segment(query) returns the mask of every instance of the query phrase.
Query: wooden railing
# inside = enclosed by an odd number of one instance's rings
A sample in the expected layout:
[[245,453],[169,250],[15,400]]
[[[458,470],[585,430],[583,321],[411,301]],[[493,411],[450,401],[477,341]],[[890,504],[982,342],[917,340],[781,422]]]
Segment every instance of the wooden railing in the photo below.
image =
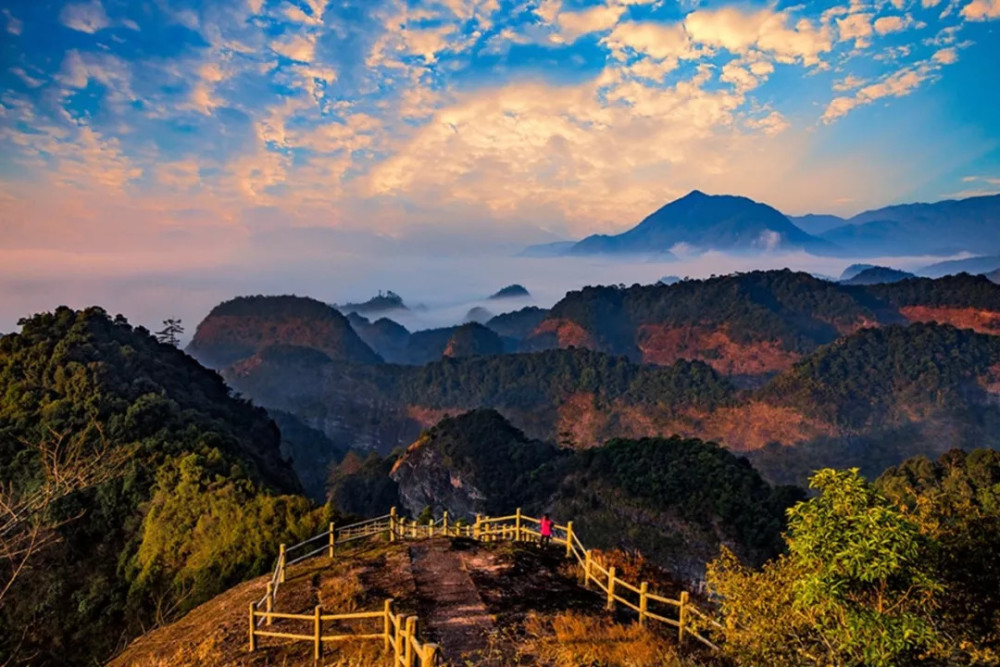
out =
[[[498,517],[476,515],[474,523],[453,522],[446,511],[441,519],[425,525],[398,515],[395,506],[389,514],[341,527],[331,523],[328,530],[291,547],[281,544],[276,565],[264,596],[249,607],[249,642],[251,651],[257,650],[257,637],[278,637],[313,642],[315,658],[321,657],[323,643],[353,640],[383,640],[385,649],[392,657],[394,666],[413,667],[418,659],[421,667],[434,666],[438,653],[438,645],[420,642],[417,636],[418,618],[393,614],[391,600],[387,600],[382,611],[326,615],[318,605],[312,615],[274,612],[278,591],[285,580],[287,567],[324,553],[333,559],[338,545],[375,536],[384,536],[390,541],[423,539],[442,536],[465,537],[486,542],[505,541],[535,541],[541,539],[540,519],[522,514],[520,507],[513,515]],[[564,524],[553,524],[551,543],[565,546],[566,559],[575,559],[581,570],[582,584],[588,588],[593,584],[606,595],[606,608],[613,611],[618,603],[636,612],[641,627],[653,620],[677,628],[679,645],[689,636],[716,651],[718,647],[701,633],[706,629],[723,629],[721,625],[691,603],[687,592],[682,592],[677,600],[651,592],[646,581],[636,585],[620,578],[614,566],[605,567],[581,542],[571,521]],[[322,635],[322,623],[361,621],[382,618],[382,631],[334,635]],[[312,621],[312,634],[260,630],[262,626],[271,626],[275,618],[293,621]],[[676,611],[676,618],[665,615]]]
[[[296,614],[257,610],[252,602],[249,609],[249,651],[257,650],[257,640],[261,637],[272,637],[313,642],[314,660],[318,661],[323,656],[323,644],[347,641],[369,640],[383,641],[385,653],[393,657],[393,667],[414,667],[417,663],[421,667],[431,667],[437,663],[438,647],[434,644],[420,642],[417,633],[417,617],[394,613],[391,600],[387,598],[381,611],[332,614],[324,613],[321,606],[316,606],[313,614]],[[339,634],[324,634],[324,623],[352,623],[358,621],[376,621],[376,628],[363,628],[358,632],[343,632]],[[270,628],[275,619],[290,622],[300,622],[311,626],[311,633],[260,629],[259,624],[264,623],[264,628]]]
[[[636,585],[623,579],[618,575],[614,566],[604,567],[590,550],[582,544],[571,521],[564,525],[556,523],[553,527],[552,543],[565,546],[567,559],[575,559],[581,570],[582,584],[588,588],[593,584],[606,595],[606,608],[613,611],[618,603],[637,612],[640,626],[646,626],[650,620],[678,628],[678,642],[682,647],[688,635],[713,650],[719,648],[702,633],[706,629],[724,629],[721,625],[692,603],[686,591],[681,593],[679,599],[673,599],[651,591],[646,581]],[[475,536],[485,541],[508,540],[520,541],[540,539],[539,519],[523,515],[519,507],[514,515],[494,518],[477,516],[473,529]],[[666,615],[676,612],[676,619]]]

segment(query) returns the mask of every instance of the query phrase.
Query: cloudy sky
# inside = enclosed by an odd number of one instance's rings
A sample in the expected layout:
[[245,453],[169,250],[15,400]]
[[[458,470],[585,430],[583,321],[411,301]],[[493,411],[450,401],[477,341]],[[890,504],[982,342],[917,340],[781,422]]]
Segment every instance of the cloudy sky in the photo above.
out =
[[0,10],[0,226],[0,274],[8,302],[58,277],[204,275],[233,265],[268,272],[304,256],[334,261],[387,252],[458,253],[483,247],[500,248],[625,229],[656,207],[692,189],[749,195],[790,213],[821,212],[848,214],[883,204],[1000,191],[1000,0],[875,0],[785,3],[642,0],[442,0],[438,2],[286,0],[96,0],[62,3],[10,0]]

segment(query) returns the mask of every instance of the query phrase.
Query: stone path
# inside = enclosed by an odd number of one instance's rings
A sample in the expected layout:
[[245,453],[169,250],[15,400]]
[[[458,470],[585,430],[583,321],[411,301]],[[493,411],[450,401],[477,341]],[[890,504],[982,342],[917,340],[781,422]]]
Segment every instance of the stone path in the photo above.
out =
[[434,539],[414,544],[410,547],[411,566],[417,594],[422,638],[439,644],[445,661],[455,665],[465,665],[467,660],[476,665],[490,664],[485,655],[488,649],[490,635],[495,626],[465,566],[463,552],[452,548],[452,539]]

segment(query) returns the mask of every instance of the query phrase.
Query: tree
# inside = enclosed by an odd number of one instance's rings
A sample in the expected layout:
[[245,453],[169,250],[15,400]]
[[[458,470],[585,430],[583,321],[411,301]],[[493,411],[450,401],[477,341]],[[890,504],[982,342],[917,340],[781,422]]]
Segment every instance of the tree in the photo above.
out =
[[184,333],[184,329],[182,325],[182,320],[178,318],[169,318],[163,321],[164,328],[154,334],[160,343],[166,343],[174,346],[178,346],[180,341],[179,337]]
[[21,441],[27,455],[37,460],[42,472],[40,483],[27,491],[19,490],[18,485],[8,480],[0,481],[0,563],[5,563],[0,569],[0,605],[14,582],[36,556],[59,539],[57,528],[78,518],[79,514],[57,519],[50,511],[55,505],[74,492],[98,485],[117,474],[127,454],[126,448],[110,448],[97,422],[92,422],[79,433],[60,433],[50,430],[47,437],[37,442]]
[[937,546],[913,522],[853,470],[839,471],[828,469],[818,471],[809,482],[819,495],[790,509],[786,540],[789,552],[756,571],[746,568],[727,552],[709,566],[709,582],[720,596],[727,651],[739,662],[750,664],[796,665],[879,666],[918,664],[927,656],[945,650],[947,645],[936,616],[943,590],[929,556]]

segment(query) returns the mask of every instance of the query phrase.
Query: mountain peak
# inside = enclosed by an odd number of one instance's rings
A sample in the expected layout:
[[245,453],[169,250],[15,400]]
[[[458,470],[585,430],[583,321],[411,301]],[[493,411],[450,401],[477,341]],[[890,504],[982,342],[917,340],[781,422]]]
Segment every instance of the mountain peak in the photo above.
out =
[[576,255],[618,253],[668,253],[677,245],[699,250],[711,249],[744,252],[765,252],[789,248],[823,251],[829,245],[797,228],[782,213],[767,205],[745,197],[730,195],[708,195],[696,188],[683,197],[668,203],[652,213],[630,230],[614,236],[595,235],[582,240],[570,249],[569,254]]
[[693,198],[702,198],[711,196],[697,189],[693,189],[686,195],[680,198],[678,201],[681,200]]

